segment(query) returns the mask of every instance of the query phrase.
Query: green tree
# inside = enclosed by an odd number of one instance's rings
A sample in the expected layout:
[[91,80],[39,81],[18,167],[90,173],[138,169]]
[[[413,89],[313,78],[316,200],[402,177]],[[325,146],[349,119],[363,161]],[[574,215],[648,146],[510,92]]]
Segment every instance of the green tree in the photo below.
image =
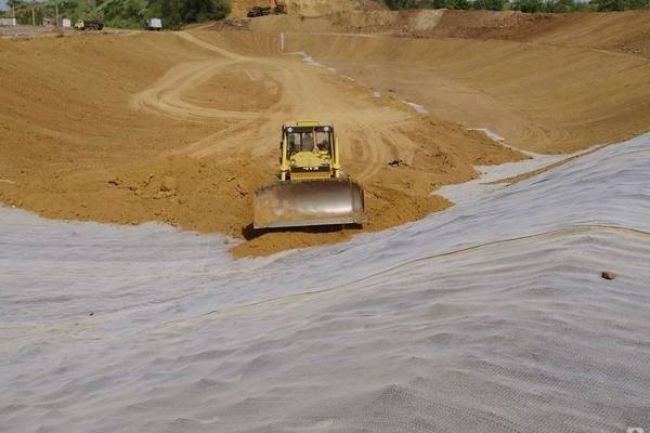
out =
[[230,3],[225,0],[151,0],[147,9],[152,10],[159,11],[159,16],[163,19],[164,23],[167,28],[179,28],[182,24],[213,20],[223,19],[230,11]]
[[508,0],[474,0],[472,5],[474,9],[483,9],[497,11],[503,10]]
[[396,10],[410,8],[414,7],[414,2],[407,0],[383,0],[384,4],[390,9],[392,10]]
[[174,29],[175,28],[179,28],[183,23],[183,17],[182,19],[180,0],[158,0],[161,17],[164,21],[166,27]]
[[468,0],[447,0],[446,4],[447,4],[446,8],[453,9],[462,10],[466,10],[470,8],[470,4]]
[[597,0],[593,2],[595,3],[598,11],[622,11],[625,9],[624,0]]

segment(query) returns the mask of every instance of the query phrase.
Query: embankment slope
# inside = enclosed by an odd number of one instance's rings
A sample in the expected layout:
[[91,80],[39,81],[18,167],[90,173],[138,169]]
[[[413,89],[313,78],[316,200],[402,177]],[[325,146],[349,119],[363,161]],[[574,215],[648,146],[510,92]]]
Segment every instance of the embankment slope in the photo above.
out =
[[[636,12],[621,14],[583,14],[549,17],[554,23],[552,29],[543,17],[521,24],[521,14],[470,13],[446,12],[426,38],[366,37],[359,35],[288,35],[289,49],[306,51],[318,59],[380,91],[393,91],[428,108],[437,117],[471,127],[491,127],[516,146],[540,152],[569,152],[596,144],[616,141],[646,131],[650,122],[650,66],[641,47],[650,43],[650,12]],[[512,21],[511,26],[499,23]]]
[[[0,173],[0,201],[54,218],[137,224],[148,221],[162,221],[190,230],[221,233],[249,240],[236,248],[236,254],[266,254],[284,249],[343,240],[359,230],[254,234],[249,231],[253,191],[272,180],[276,168],[278,128],[287,119],[315,118],[334,122],[342,138],[345,168],[366,187],[370,221],[365,230],[379,230],[418,219],[450,203],[429,193],[442,185],[466,181],[476,176],[475,164],[495,164],[523,158],[521,154],[492,142],[467,127],[489,127],[504,136],[509,144],[540,152],[568,152],[644,132],[650,123],[650,70],[647,57],[624,48],[645,43],[643,27],[648,13],[586,14],[532,18],[523,14],[431,11],[398,13],[378,11],[317,17],[331,27],[326,33],[285,32],[283,46],[280,22],[293,16],[256,18],[250,30],[231,31],[202,27],[185,32],[156,34],[83,35],[18,42],[0,41],[3,58],[0,93],[5,104],[0,107],[1,148]],[[306,51],[335,70],[304,63],[290,51]],[[342,34],[339,30],[363,16],[356,34]],[[417,114],[404,100],[425,105],[430,114]],[[620,17],[627,17],[635,23],[627,29]],[[607,23],[620,31],[609,37]],[[409,37],[413,30],[426,32],[416,38]],[[392,160],[402,160],[399,167],[387,166]]]
[[[60,39],[46,39],[6,45],[9,64],[2,88],[13,102],[3,109],[0,121],[6,131],[1,170],[0,198],[7,204],[32,210],[47,217],[133,224],[155,220],[202,232],[221,232],[235,237],[249,237],[253,192],[259,187],[272,181],[276,168],[278,128],[286,119],[315,118],[335,122],[345,147],[344,162],[348,171],[365,185],[370,218],[367,230],[379,230],[418,219],[450,203],[429,193],[439,185],[464,181],[475,177],[474,163],[499,163],[524,157],[515,151],[498,146],[481,135],[449,123],[421,116],[393,96],[374,97],[368,89],[325,69],[303,63],[298,56],[282,56],[277,35],[199,30],[188,33],[77,36]],[[357,231],[269,233],[236,248],[237,254],[264,254],[288,248],[332,242],[347,238]],[[393,160],[403,161],[399,169],[387,166]],[[10,85],[13,78],[22,84],[17,92]],[[31,132],[38,130],[48,131],[45,137]]]

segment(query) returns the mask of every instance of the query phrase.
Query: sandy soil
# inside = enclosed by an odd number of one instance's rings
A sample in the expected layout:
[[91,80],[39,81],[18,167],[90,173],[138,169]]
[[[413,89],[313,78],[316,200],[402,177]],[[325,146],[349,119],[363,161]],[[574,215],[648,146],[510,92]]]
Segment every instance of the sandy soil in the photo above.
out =
[[[236,255],[259,255],[294,247],[341,241],[360,230],[252,233],[250,229],[252,197],[255,189],[271,181],[276,170],[278,130],[283,121],[299,118],[314,118],[334,122],[342,139],[345,169],[366,188],[370,221],[363,230],[380,230],[417,219],[451,204],[429,193],[442,185],[466,181],[478,175],[473,165],[496,164],[525,157],[517,152],[494,143],[479,133],[467,131],[466,127],[489,127],[504,135],[510,144],[540,152],[567,152],[638,133],[650,125],[650,69],[643,54],[630,54],[623,48],[644,44],[645,33],[637,31],[649,14],[624,14],[639,22],[623,36],[619,33],[609,44],[603,40],[598,24],[619,22],[616,14],[578,16],[563,27],[548,25],[555,18],[530,20],[519,14],[468,14],[463,26],[485,30],[464,32],[464,39],[448,39],[457,16],[438,12],[396,14],[384,11],[346,14],[336,11],[325,18],[314,18],[336,30],[353,29],[362,15],[361,29],[423,31],[439,28],[447,32],[416,39],[401,36],[286,33],[284,51],[306,51],[337,70],[306,64],[299,56],[282,54],[280,32],[284,20],[304,21],[294,16],[256,18],[250,31],[216,31],[208,25],[180,33],[103,35],[99,34],[18,42],[0,41],[4,61],[0,66],[0,94],[7,103],[0,106],[0,180],[0,201],[54,218],[135,224],[155,220],[202,232],[218,232],[249,240],[234,249]],[[512,20],[511,37],[516,39],[521,26],[539,26],[536,41],[483,39]],[[431,113],[419,115],[403,101],[422,103]],[[388,167],[391,160],[403,160],[399,168]]]
[[[17,147],[8,140],[3,178],[16,182],[1,184],[0,196],[6,202],[56,218],[93,220],[135,224],[154,219],[205,232],[217,231],[234,236],[253,237],[247,227],[251,220],[252,195],[255,189],[271,181],[275,168],[279,124],[288,119],[303,117],[334,121],[346,149],[343,155],[347,170],[366,187],[370,219],[367,230],[378,230],[417,219],[449,203],[428,193],[441,184],[466,180],[476,175],[472,165],[478,161],[496,163],[523,157],[492,143],[479,134],[466,132],[459,127],[420,116],[394,97],[375,98],[368,89],[323,69],[305,64],[296,56],[278,56],[271,48],[264,56],[234,53],[216,45],[224,35],[199,30],[193,33],[165,34],[160,37],[170,49],[181,48],[188,60],[175,65],[164,64],[170,53],[157,53],[162,59],[157,65],[155,56],[147,54],[149,67],[135,59],[153,49],[150,35],[99,37],[54,41],[59,49],[105,51],[105,47],[142,45],[141,51],[129,50],[131,58],[121,59],[122,53],[103,52],[104,61],[132,66],[122,74],[138,74],[129,80],[131,94],[115,92],[113,88],[78,81],[70,83],[76,93],[63,92],[73,111],[58,117],[30,111],[35,118],[48,117],[48,131],[67,131],[70,136],[60,137],[60,151],[48,140],[25,132],[28,127],[17,124],[13,110],[3,116],[9,138],[20,136],[27,145]],[[262,254],[286,248],[338,241],[357,231],[326,232],[268,233],[236,248],[235,254]],[[42,60],[37,50],[30,64],[24,55],[27,45],[8,45],[8,55],[23,56],[23,69],[34,69]],[[23,85],[25,95],[14,94],[16,106],[31,110],[31,89]],[[117,133],[129,137],[104,149],[96,134],[111,143]],[[85,75],[92,71],[66,57],[66,64]],[[93,148],[78,150],[80,140],[93,140]],[[388,167],[387,162],[397,159],[405,162],[400,168]],[[108,78],[111,73],[98,65],[94,71]],[[38,145],[48,148],[47,155],[34,154]],[[50,77],[43,74],[33,81],[48,82]],[[45,47],[48,41],[38,41],[33,44]],[[150,85],[137,85],[140,77]],[[239,34],[229,44],[238,45]],[[97,146],[113,156],[97,152]],[[159,73],[160,79],[145,78]],[[150,124],[151,134],[142,126]],[[110,77],[120,85],[120,77]]]
[[[469,127],[488,127],[497,131],[510,143],[518,147],[543,153],[556,152],[571,152],[597,144],[617,141],[646,131],[650,122],[650,80],[648,60],[644,56],[583,46],[581,42],[568,46],[560,46],[545,42],[435,38],[421,39],[348,35],[330,35],[323,44],[323,36],[305,35],[287,37],[289,49],[309,52],[313,57],[383,93],[393,92],[408,100],[421,104],[437,117]],[[649,34],[635,43],[650,40]],[[641,16],[650,23],[650,13]]]

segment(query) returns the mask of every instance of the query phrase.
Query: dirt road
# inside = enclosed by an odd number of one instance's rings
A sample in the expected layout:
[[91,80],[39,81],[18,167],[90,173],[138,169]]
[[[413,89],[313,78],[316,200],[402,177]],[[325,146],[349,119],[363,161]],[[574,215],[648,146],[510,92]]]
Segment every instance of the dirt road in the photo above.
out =
[[[194,156],[229,155],[277,158],[277,148],[268,144],[280,141],[279,128],[288,119],[316,119],[333,122],[339,130],[344,142],[350,142],[357,136],[354,147],[343,156],[351,164],[358,160],[363,162],[354,175],[361,181],[369,180],[384,168],[388,162],[398,158],[412,165],[418,145],[405,133],[395,127],[417,121],[417,113],[409,107],[391,98],[376,99],[369,90],[339,76],[329,70],[298,62],[298,56],[289,54],[281,57],[253,57],[240,55],[218,47],[188,32],[179,32],[178,36],[216,54],[215,60],[183,63],[173,68],[151,87],[134,96],[132,104],[136,109],[145,109],[179,119],[191,119],[199,117],[214,118],[226,121],[229,127],[216,136],[209,136],[197,141],[178,151]],[[200,103],[192,103],[185,97],[189,92],[211,80],[227,82],[233,72],[242,76],[237,89],[260,88],[253,108],[237,106],[248,102],[239,95],[231,101],[222,98],[222,107],[207,107]]]

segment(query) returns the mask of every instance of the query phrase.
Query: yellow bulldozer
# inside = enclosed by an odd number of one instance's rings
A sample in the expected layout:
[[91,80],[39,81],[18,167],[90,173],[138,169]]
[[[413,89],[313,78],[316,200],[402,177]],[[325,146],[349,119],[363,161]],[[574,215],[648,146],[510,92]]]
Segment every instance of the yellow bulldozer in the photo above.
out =
[[303,120],[284,124],[282,130],[280,173],[277,181],[256,191],[254,202],[254,216],[253,225],[254,229],[324,225],[361,224],[366,220],[363,189],[343,172],[340,161],[340,147],[332,125]]

